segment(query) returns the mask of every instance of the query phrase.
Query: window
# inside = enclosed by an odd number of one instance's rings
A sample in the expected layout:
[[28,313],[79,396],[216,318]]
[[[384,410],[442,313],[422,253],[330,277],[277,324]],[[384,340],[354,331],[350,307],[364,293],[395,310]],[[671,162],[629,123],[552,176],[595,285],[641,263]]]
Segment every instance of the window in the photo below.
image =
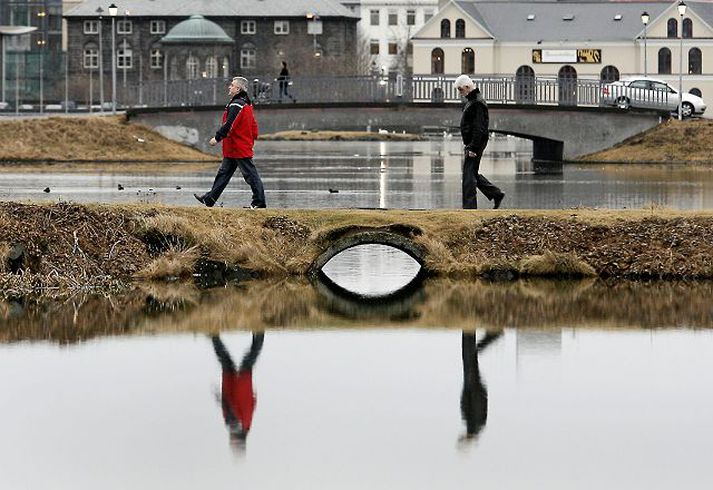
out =
[[229,64],[229,59],[227,56],[223,58],[222,66],[223,74],[223,78],[228,78],[229,76],[229,70],[230,62]]
[[398,25],[398,12],[394,11],[389,11],[388,14],[388,25],[390,26],[394,26]]
[[99,21],[97,20],[85,20],[83,26],[84,24],[84,34],[98,34],[99,30]]
[[150,59],[150,65],[152,69],[159,69],[163,67],[163,56],[159,48],[155,48],[151,50]]
[[378,26],[380,21],[380,11],[377,9],[374,9],[370,10],[370,25],[374,26]]
[[84,68],[89,69],[95,69],[99,67],[98,59],[99,55],[97,47],[93,45],[88,45],[84,48],[83,55],[83,64]]
[[689,90],[689,93],[698,97],[702,97],[702,93],[700,89],[696,88],[693,88]]
[[682,27],[682,37],[685,38],[692,38],[693,36],[693,24],[691,18],[687,18],[683,20]]
[[153,34],[164,34],[166,31],[166,24],[164,20],[154,20],[150,21],[150,33]]
[[472,74],[475,72],[475,68],[474,51],[470,48],[466,48],[462,51],[461,68],[461,73],[466,74]]
[[218,78],[218,62],[216,58],[211,56],[206,59],[205,68],[207,78]]
[[252,69],[256,68],[256,49],[252,44],[243,45],[240,51],[240,67],[244,69]]
[[600,73],[600,81],[607,83],[618,81],[620,77],[619,70],[615,66],[609,65],[603,68]]
[[575,68],[569,65],[565,65],[558,71],[558,103],[561,105],[577,105],[577,73]]
[[410,26],[414,26],[416,23],[416,11],[414,10],[407,10],[406,13],[406,24]]
[[670,38],[677,38],[678,36],[678,21],[674,18],[670,18],[667,23],[667,37]]
[[671,74],[671,53],[670,49],[664,47],[659,50],[658,55],[658,74]]
[[197,58],[190,54],[186,62],[186,69],[187,79],[192,80],[197,79],[199,70],[199,62]]
[[440,37],[443,38],[450,38],[450,21],[447,19],[443,19],[441,22],[441,33]]
[[285,20],[276,20],[278,21],[274,21],[274,34],[279,35],[285,35],[289,34],[289,21]]
[[117,23],[117,33],[120,34],[131,34],[132,32],[132,21],[130,20],[119,20]]
[[252,35],[256,34],[256,21],[254,20],[242,20],[240,26],[240,30],[241,34],[248,35]]
[[688,74],[702,74],[702,54],[699,48],[694,47],[689,50],[688,55]]
[[124,41],[117,51],[117,68],[126,69],[131,69],[133,66],[133,52],[131,46],[124,39]]
[[459,19],[456,21],[455,28],[455,37],[458,38],[465,38],[465,22],[463,19]]
[[398,44],[395,42],[392,41],[388,43],[388,54],[390,55],[394,55],[398,54]]
[[431,58],[431,74],[444,74],[444,53],[441,48],[437,48],[432,51]]
[[428,22],[433,16],[434,15],[432,10],[427,10],[425,11],[424,12],[424,23]]
[[370,42],[370,54],[373,55],[378,55],[379,53],[379,40],[374,40],[373,38]]
[[515,91],[516,100],[520,103],[534,103],[535,99],[535,75],[534,71],[530,66],[522,65],[516,70]]

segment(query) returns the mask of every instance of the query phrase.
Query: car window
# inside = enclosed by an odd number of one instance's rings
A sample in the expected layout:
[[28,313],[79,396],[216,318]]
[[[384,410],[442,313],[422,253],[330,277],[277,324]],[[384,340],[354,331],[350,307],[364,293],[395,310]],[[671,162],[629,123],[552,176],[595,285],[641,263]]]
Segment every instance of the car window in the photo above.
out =
[[643,89],[648,89],[649,87],[649,83],[651,82],[644,80],[634,80],[636,81],[632,81],[629,85],[630,88]]
[[666,92],[670,91],[670,87],[667,84],[659,82],[651,82],[652,84],[652,89]]

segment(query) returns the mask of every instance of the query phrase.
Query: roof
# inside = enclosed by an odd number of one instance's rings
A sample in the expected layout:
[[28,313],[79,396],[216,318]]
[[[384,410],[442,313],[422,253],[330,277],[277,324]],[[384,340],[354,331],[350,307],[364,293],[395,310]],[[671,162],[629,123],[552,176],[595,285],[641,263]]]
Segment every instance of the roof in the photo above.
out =
[[[188,17],[192,15],[202,15],[208,17],[304,17],[309,13],[315,13],[321,17],[347,17],[353,19],[359,19],[358,15],[352,12],[334,0],[123,0],[115,2],[119,7],[119,16],[123,16],[125,11],[129,11],[131,16],[150,17]],[[98,17],[96,10],[100,7],[105,11],[103,15],[108,16],[107,8],[108,0],[87,0],[65,13],[64,17]]]
[[[556,41],[630,41],[638,37],[644,29],[640,18],[642,11],[648,11],[651,20],[649,24],[678,2],[608,2],[546,1],[542,2],[464,1],[455,0],[455,3],[479,23],[499,41],[511,42]],[[688,7],[709,24],[713,26],[713,4],[700,2],[687,2]],[[572,20],[562,20],[567,16],[571,16]],[[528,21],[528,16],[535,17]]]
[[201,15],[193,15],[188,19],[180,22],[171,29],[160,41],[164,44],[198,44],[207,43],[214,44],[218,43],[231,44],[234,42],[218,24],[207,19]]

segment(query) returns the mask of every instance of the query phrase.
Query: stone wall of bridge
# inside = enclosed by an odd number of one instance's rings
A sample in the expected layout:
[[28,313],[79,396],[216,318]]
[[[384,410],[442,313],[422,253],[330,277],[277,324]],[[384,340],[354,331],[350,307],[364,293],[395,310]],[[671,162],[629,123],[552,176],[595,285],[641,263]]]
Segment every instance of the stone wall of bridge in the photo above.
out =
[[[567,160],[608,148],[628,138],[660,124],[666,116],[656,111],[621,111],[616,109],[544,106],[529,107],[492,104],[490,108],[490,130],[533,140],[535,158],[545,160]],[[256,106],[256,115],[262,134],[288,130],[372,130],[385,129],[390,131],[422,133],[426,130],[446,130],[457,132],[461,110],[458,104],[354,104],[320,105],[284,104]],[[199,108],[140,109],[129,111],[130,120],[150,126],[169,138],[195,146],[203,150],[217,153],[219,149],[209,147],[208,142],[219,126],[223,107],[203,107]]]

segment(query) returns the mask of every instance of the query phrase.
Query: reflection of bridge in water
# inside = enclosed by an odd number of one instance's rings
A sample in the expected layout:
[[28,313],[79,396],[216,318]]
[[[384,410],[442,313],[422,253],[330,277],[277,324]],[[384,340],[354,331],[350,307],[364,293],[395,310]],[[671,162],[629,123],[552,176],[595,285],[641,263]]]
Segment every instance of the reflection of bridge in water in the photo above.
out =
[[[297,103],[281,103],[273,79],[257,78],[251,83],[250,91],[258,109],[258,116],[262,134],[288,130],[372,130],[381,129],[422,133],[426,129],[451,131],[458,127],[460,118],[459,98],[452,84],[454,77],[310,77],[294,78],[290,90]],[[603,106],[601,102],[602,82],[596,80],[530,77],[491,76],[473,78],[490,106],[490,131],[522,137],[533,141],[533,160],[549,162],[572,158],[604,149],[660,123],[665,111],[625,111]],[[129,108],[130,117],[159,129],[167,136],[181,140],[181,135],[192,134],[196,144],[208,151],[207,141],[215,130],[215,112],[226,100],[226,81],[222,79],[201,79],[145,83],[127,88],[119,94],[120,103]]]

